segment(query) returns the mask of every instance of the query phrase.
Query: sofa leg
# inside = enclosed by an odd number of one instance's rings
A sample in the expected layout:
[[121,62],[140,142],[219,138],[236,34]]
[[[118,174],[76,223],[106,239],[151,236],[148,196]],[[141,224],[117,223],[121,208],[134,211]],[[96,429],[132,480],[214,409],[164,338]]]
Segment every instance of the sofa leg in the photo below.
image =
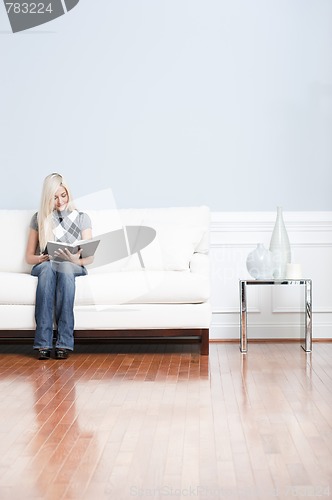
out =
[[201,347],[200,351],[201,355],[209,355],[209,329],[202,329],[201,332]]

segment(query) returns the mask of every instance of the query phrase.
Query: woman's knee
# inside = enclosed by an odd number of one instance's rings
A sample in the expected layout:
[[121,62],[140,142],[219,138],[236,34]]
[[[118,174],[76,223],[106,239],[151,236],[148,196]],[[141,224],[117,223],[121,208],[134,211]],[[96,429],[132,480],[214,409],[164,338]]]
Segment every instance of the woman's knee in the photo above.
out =
[[60,279],[63,278],[71,280],[74,280],[75,276],[75,270],[74,266],[71,262],[65,261],[60,262],[56,263],[56,270],[58,273],[58,279],[60,276]]
[[52,265],[50,261],[46,261],[39,264],[38,264],[32,268],[31,273],[34,276],[40,277],[41,276],[45,277],[50,276],[54,276],[54,271],[52,267]]

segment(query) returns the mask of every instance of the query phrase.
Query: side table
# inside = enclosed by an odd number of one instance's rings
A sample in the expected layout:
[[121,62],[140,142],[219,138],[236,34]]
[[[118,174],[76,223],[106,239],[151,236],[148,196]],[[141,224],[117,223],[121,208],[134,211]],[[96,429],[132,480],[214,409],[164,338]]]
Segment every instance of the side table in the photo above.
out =
[[247,286],[271,285],[274,286],[287,286],[300,285],[304,286],[305,300],[305,344],[300,346],[307,352],[312,352],[312,279],[295,279],[290,280],[286,279],[280,280],[272,280],[239,280],[240,290],[240,350],[243,354],[247,352]]

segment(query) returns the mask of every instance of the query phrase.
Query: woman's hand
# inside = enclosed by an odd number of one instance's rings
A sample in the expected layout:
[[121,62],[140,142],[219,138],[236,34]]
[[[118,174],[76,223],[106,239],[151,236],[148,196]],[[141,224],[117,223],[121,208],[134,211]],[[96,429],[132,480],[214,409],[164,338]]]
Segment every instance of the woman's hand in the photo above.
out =
[[49,260],[50,259],[48,254],[41,253],[38,257],[38,263],[42,263]]
[[33,266],[44,262],[49,260],[49,255],[47,254],[37,252],[37,248],[39,248],[38,236],[38,232],[30,227],[25,257],[28,264]]
[[60,258],[61,260],[65,260],[73,263],[74,264],[81,265],[80,259],[82,251],[82,249],[81,249],[76,253],[74,254],[70,252],[67,248],[63,249],[59,248],[58,251],[55,251],[54,254],[56,258]]

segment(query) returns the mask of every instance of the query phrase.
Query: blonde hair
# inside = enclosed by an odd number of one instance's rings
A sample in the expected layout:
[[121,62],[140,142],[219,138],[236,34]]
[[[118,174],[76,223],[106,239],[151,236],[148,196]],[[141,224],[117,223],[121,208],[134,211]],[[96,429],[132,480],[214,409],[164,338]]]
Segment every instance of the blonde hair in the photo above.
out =
[[38,225],[38,233],[40,249],[44,252],[47,242],[54,240],[52,217],[52,214],[54,210],[55,194],[59,187],[63,187],[67,191],[68,199],[67,210],[71,211],[75,209],[75,207],[70,190],[62,175],[56,173],[52,173],[45,178],[44,180],[41,197],[40,208],[37,215]]

